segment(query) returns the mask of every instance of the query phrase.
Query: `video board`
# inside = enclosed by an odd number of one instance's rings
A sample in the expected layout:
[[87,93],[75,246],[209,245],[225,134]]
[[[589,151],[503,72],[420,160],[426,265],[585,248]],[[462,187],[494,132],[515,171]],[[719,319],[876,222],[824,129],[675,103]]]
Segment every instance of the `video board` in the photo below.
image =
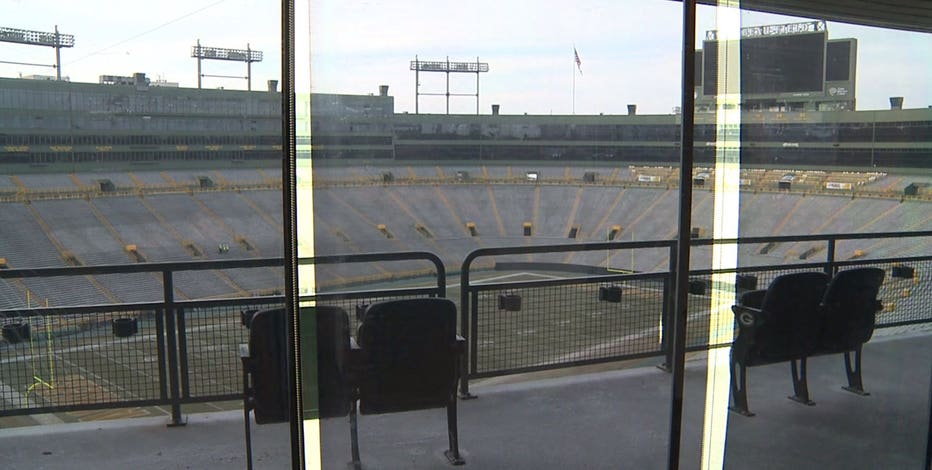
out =
[[[813,22],[794,25],[780,25],[773,27],[755,27],[742,29],[740,41],[728,41],[739,46],[740,58],[741,93],[747,95],[775,95],[793,93],[824,92],[827,33],[822,22]],[[719,56],[719,41],[714,31],[709,31],[703,45],[703,74],[705,78],[702,88],[703,95],[717,95],[718,80],[711,79],[718,76]]]

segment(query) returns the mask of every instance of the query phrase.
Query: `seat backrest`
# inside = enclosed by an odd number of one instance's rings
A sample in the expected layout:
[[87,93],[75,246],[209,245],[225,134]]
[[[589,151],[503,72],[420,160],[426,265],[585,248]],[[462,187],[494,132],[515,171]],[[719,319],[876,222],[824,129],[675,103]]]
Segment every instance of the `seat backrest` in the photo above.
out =
[[387,301],[373,304],[368,307],[358,330],[357,340],[362,351],[363,363],[358,380],[359,386],[360,412],[364,414],[386,413],[447,406],[455,391],[458,374],[456,352],[456,307],[450,300],[439,298],[422,298]]
[[750,358],[750,364],[783,361],[800,358],[814,351],[818,344],[822,321],[819,308],[828,280],[827,275],[821,272],[802,272],[778,276],[770,285],[764,295],[761,305],[763,320],[760,326],[756,328],[750,353],[756,357]]
[[874,267],[862,267],[839,272],[830,282],[822,302],[824,321],[820,352],[831,353],[852,350],[870,339],[875,328],[875,316],[880,307],[878,296],[880,287],[886,274],[882,269]]
[[[302,357],[302,366],[304,370],[316,375],[318,407],[320,418],[343,417],[349,413],[352,395],[348,378],[348,364],[350,352],[350,335],[348,315],[344,309],[334,306],[318,306],[307,311],[313,311],[316,318],[316,337],[307,339],[317,343],[317,371],[309,371],[311,364],[305,364]],[[305,316],[305,309],[302,309],[302,320],[311,320]],[[303,345],[314,344],[301,337]]]
[[249,337],[249,349],[250,359],[247,363],[252,376],[253,402],[255,419],[258,425],[289,421],[286,347],[285,326],[285,308],[258,311],[252,318]]

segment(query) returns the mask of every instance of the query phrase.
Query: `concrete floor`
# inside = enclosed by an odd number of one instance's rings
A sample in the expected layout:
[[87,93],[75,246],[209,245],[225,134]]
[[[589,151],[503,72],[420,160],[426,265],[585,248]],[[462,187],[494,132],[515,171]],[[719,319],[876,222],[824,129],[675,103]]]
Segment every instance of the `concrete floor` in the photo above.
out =
[[[809,392],[818,405],[808,408],[785,398],[793,392],[786,363],[749,369],[749,402],[755,417],[728,414],[725,469],[921,469],[928,439],[932,334],[908,332],[876,339],[864,347],[864,386],[872,395],[863,397],[840,390],[845,378],[841,355],[809,359]],[[460,402],[460,438],[467,469],[666,469],[671,376],[650,366],[632,369],[594,372],[515,383],[477,384],[471,388],[480,398]],[[0,469],[216,469],[245,468],[242,413],[235,411],[188,415],[188,426],[167,429],[165,418],[146,418],[0,429]],[[361,458],[366,469],[448,469],[442,454],[446,444],[446,426],[444,410],[359,417]],[[699,469],[706,376],[705,360],[694,360],[687,364],[681,469]],[[290,462],[288,425],[253,426],[255,468],[259,469],[289,468]],[[322,456],[324,469],[345,469],[350,459],[348,420],[336,419],[322,421]]]

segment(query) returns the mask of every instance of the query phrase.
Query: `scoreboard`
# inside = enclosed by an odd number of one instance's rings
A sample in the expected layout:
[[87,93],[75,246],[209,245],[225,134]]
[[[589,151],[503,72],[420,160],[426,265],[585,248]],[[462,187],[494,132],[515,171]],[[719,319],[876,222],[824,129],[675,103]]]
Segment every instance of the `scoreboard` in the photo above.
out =
[[[719,73],[721,46],[739,48],[741,92],[743,101],[777,101],[796,98],[807,98],[814,103],[822,101],[850,102],[853,109],[856,44],[856,39],[829,40],[824,20],[810,22],[742,28],[739,40],[719,40],[717,31],[707,31],[702,50],[696,52],[697,91],[700,98],[711,99],[718,95]],[[835,106],[841,110],[845,106]]]

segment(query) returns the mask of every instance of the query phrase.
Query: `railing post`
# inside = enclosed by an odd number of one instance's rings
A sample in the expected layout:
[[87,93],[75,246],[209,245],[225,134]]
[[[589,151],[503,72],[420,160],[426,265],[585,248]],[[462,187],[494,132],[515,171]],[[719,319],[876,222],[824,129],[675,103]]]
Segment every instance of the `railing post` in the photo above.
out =
[[186,424],[181,412],[181,393],[179,379],[179,366],[176,321],[176,310],[173,295],[173,277],[171,271],[165,270],[161,272],[163,277],[163,294],[168,346],[168,371],[170,391],[171,415],[171,421],[168,425],[169,427],[182,426]]
[[825,273],[830,276],[834,276],[836,265],[835,267],[836,239],[831,237],[827,242],[828,245],[827,250],[827,255],[826,255],[828,264],[825,269]]
[[167,312],[167,308],[160,308],[155,313],[157,345],[158,368],[159,380],[159,396],[160,400],[169,400],[169,394],[167,364],[166,333],[165,319]]
[[468,379],[470,366],[474,362],[472,358],[476,353],[475,342],[473,338],[472,330],[474,326],[470,320],[472,310],[469,293],[469,269],[472,257],[468,255],[461,268],[460,279],[461,284],[460,288],[461,294],[460,304],[461,324],[461,334],[466,339],[467,345],[467,359],[462,361],[460,377],[460,390],[459,395],[462,400],[476,398],[476,396],[469,393]]
[[671,345],[670,337],[672,333],[670,327],[671,325],[672,313],[674,309],[673,286],[675,282],[674,278],[675,268],[677,265],[677,250],[675,244],[671,244],[669,257],[670,261],[668,273],[664,280],[663,291],[663,309],[661,319],[661,346],[664,356],[664,362],[657,367],[666,372],[672,372],[673,352]]
[[189,367],[187,349],[185,312],[184,308],[176,308],[177,318],[176,326],[178,345],[181,394],[182,399],[190,398]]

